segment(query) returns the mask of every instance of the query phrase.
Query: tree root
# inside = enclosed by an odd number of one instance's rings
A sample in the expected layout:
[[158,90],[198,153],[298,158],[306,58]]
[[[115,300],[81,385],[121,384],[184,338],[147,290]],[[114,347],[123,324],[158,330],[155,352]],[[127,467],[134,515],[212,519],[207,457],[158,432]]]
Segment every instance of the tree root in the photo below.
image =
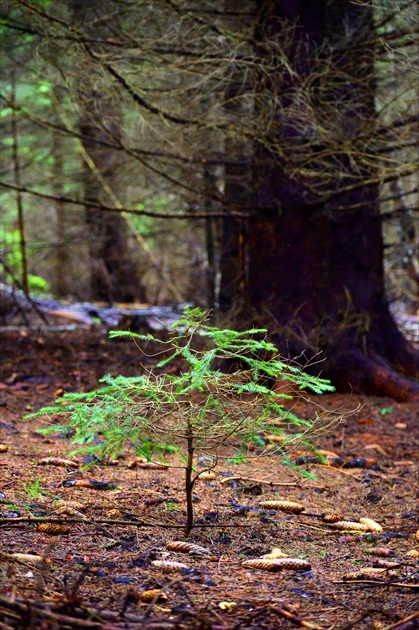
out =
[[412,402],[419,401],[419,384],[399,374],[383,359],[377,355],[366,356],[357,348],[335,358],[333,367],[328,371],[328,375],[334,385],[341,391],[352,391],[369,395],[388,396],[400,402]]

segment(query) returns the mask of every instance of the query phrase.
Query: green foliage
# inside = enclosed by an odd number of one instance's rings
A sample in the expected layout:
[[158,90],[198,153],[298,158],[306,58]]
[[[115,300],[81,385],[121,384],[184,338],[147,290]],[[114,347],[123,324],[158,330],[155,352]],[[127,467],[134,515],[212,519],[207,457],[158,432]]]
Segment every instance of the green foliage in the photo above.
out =
[[[300,418],[284,408],[282,403],[291,397],[271,390],[267,382],[278,378],[285,379],[299,388],[311,390],[317,393],[334,390],[328,381],[305,374],[301,369],[280,360],[275,346],[266,339],[266,329],[253,329],[241,332],[208,326],[206,315],[198,309],[186,309],[182,317],[174,324],[169,340],[163,342],[152,335],[137,334],[125,331],[111,331],[111,338],[129,337],[138,343],[151,341],[161,346],[162,356],[157,368],[163,369],[170,365],[177,369],[160,374],[146,373],[133,377],[106,375],[101,381],[104,385],[91,392],[67,393],[53,406],[44,408],[32,415],[63,415],[67,417],[67,424],[54,424],[42,430],[44,434],[72,430],[72,443],[79,446],[74,452],[83,451],[103,457],[118,455],[128,444],[132,446],[137,454],[149,460],[154,457],[163,460],[167,454],[178,453],[190,478],[186,485],[190,492],[195,479],[191,477],[194,464],[192,458],[199,454],[208,461],[208,468],[214,467],[220,457],[220,448],[230,447],[229,462],[240,463],[249,457],[248,443],[256,443],[262,450],[265,446],[263,434],[270,433],[280,437],[275,452],[283,455],[283,462],[288,463],[286,452],[295,441],[307,440],[307,433],[315,433],[316,425],[313,421]],[[223,373],[218,366],[227,360],[237,362],[241,367],[231,374]]]
[[384,407],[379,410],[379,414],[382,416],[385,416],[392,413],[394,410],[394,408],[392,407]]
[[[137,454],[149,459],[156,454],[162,457],[168,452],[182,451],[181,443],[188,425],[192,431],[196,446],[201,446],[209,451],[239,435],[242,446],[254,441],[262,448],[265,442],[258,432],[268,432],[285,437],[289,440],[300,439],[312,425],[312,421],[302,419],[284,408],[282,402],[291,396],[275,392],[264,382],[264,378],[287,380],[302,389],[310,389],[316,393],[334,390],[328,381],[308,375],[301,370],[278,359],[275,346],[264,337],[266,330],[254,329],[243,332],[219,329],[205,324],[205,315],[198,309],[187,309],[184,314],[174,325],[169,341],[162,341],[151,335],[143,335],[125,331],[111,331],[110,338],[129,337],[137,341],[150,341],[163,346],[164,356],[156,367],[165,368],[170,364],[179,363],[182,367],[181,373],[175,375],[169,372],[159,375],[148,373],[133,377],[105,375],[101,380],[103,386],[90,392],[66,393],[55,405],[44,408],[32,415],[66,415],[70,421],[64,425],[55,424],[43,430],[47,433],[74,430],[72,442],[83,446],[80,450],[108,456],[120,453],[125,444],[131,444]],[[241,361],[246,368],[226,375],[216,367],[226,359]],[[212,341],[212,347],[201,349],[192,348],[197,336]],[[303,431],[285,434],[285,429],[299,426]]]
[[24,489],[26,493],[35,499],[39,499],[47,495],[51,495],[42,487],[40,478],[36,478],[34,481],[24,484]]
[[[2,237],[3,243],[6,251],[5,256],[5,260],[16,277],[20,278],[22,273],[22,255],[19,230],[15,229],[3,232]],[[37,293],[44,293],[48,291],[49,285],[45,279],[38,275],[28,274],[28,284],[30,291]]]

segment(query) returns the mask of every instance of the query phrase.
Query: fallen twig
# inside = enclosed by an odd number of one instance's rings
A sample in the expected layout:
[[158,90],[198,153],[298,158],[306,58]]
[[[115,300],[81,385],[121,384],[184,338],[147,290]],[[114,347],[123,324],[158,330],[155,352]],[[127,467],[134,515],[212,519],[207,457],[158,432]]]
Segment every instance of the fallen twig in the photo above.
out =
[[419,584],[407,584],[400,582],[385,581],[369,580],[341,580],[337,581],[333,581],[334,584],[344,584],[348,585],[363,584],[368,584],[374,586],[382,586],[380,587],[394,586],[413,589],[419,589]]
[[299,626],[303,628],[307,628],[313,630],[322,630],[321,626],[316,625],[306,621],[293,613],[286,608],[281,607],[274,605],[268,606],[271,611],[288,620],[292,623]]
[[[8,525],[13,526],[19,523],[47,523],[95,525],[103,524],[116,525],[128,527],[159,527],[167,529],[184,529],[186,525],[182,524],[161,523],[163,522],[130,521],[119,519],[114,519],[100,518],[94,519],[69,517],[71,518],[54,517],[27,517],[5,518],[0,518],[0,525]],[[206,524],[197,523],[192,527],[197,528],[247,528],[251,525],[240,523],[228,523]]]
[[232,476],[221,479],[220,482],[221,485],[234,481],[239,481],[239,480],[252,482],[258,484],[263,484],[268,485],[272,487],[280,486],[293,487],[298,487],[301,485],[298,483],[278,482],[266,481],[249,477],[239,475],[237,476]]
[[416,626],[409,623],[413,622],[419,618],[419,612],[416,612],[397,622],[383,628],[383,630],[412,630]]
[[[69,616],[54,612],[48,608],[30,600],[24,602],[16,601],[12,601],[2,597],[0,600],[0,605],[5,608],[21,614],[21,622],[27,617],[33,618],[34,612],[41,617],[48,619],[52,619],[62,627],[84,628],[90,630],[100,630],[103,626],[103,622],[99,621],[93,621]],[[120,626],[118,627],[113,625],[107,624],[107,630],[120,630]]]
[[351,621],[344,624],[335,629],[336,630],[349,630],[357,625],[366,618],[371,615],[372,610],[367,610]]
[[[74,616],[55,611],[51,602],[36,601],[31,599],[21,600],[11,599],[0,596],[0,611],[5,616],[13,618],[14,622],[21,621],[20,627],[26,627],[26,623],[29,619],[44,620],[48,619],[52,620],[61,628],[76,628],[85,630],[123,630],[129,626],[130,630],[175,630],[180,627],[178,623],[164,619],[147,620],[146,617],[127,613],[122,614],[108,610],[101,610],[89,607],[85,608],[76,607],[72,610]],[[214,630],[232,630],[232,626],[218,625],[213,625]],[[0,625],[0,630],[11,630],[17,626],[10,627],[6,624]],[[62,602],[57,605],[62,606]]]
[[363,479],[346,470],[337,467],[326,465],[320,464],[317,466],[321,467],[324,471],[334,472],[338,472],[346,476],[350,476],[357,481],[362,483]]

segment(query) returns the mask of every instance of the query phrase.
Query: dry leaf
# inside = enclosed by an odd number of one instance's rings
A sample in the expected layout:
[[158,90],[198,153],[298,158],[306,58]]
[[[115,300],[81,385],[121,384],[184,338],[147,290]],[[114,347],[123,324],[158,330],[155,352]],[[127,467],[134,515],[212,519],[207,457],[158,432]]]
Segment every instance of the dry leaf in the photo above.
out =
[[1,443],[0,446],[0,453],[3,453],[8,451],[9,450],[9,446],[3,443]]
[[298,514],[305,510],[304,506],[299,503],[291,501],[283,500],[267,500],[259,503],[259,507],[265,509],[277,510],[289,513],[293,513]]
[[142,463],[136,463],[136,467],[144,469],[165,470],[169,468],[167,465],[153,462],[146,462]]
[[289,555],[283,552],[278,548],[273,548],[271,552],[260,557],[263,559],[275,559],[287,557]]
[[283,570],[310,570],[311,566],[307,561],[297,558],[285,557],[287,558],[267,559],[253,559],[242,562],[242,567],[259,569],[272,572],[277,572]]
[[387,454],[385,450],[378,444],[369,444],[364,446],[365,450],[375,450],[379,452],[383,455],[386,456]]
[[69,505],[65,505],[58,508],[57,511],[60,514],[66,514],[74,517],[85,518],[87,517],[83,514],[83,513]]
[[162,470],[166,470],[170,467],[164,464],[154,462],[146,461],[142,458],[136,458],[127,463],[127,469],[138,468],[145,469]]
[[233,612],[233,611],[237,605],[236,602],[223,601],[218,604],[218,606],[223,610],[229,612]]
[[328,450],[321,449],[315,452],[324,457],[339,458],[339,455],[333,452]]
[[152,601],[159,602],[166,601],[168,598],[166,594],[159,589],[153,589],[149,590],[143,591],[140,594],[140,600],[145,603],[154,602]]
[[115,519],[119,517],[120,517],[121,514],[119,510],[115,508],[114,508],[105,512],[104,515],[105,518]]
[[44,533],[50,535],[68,535],[71,531],[71,527],[57,523],[50,523],[46,522],[38,524],[37,528],[36,528],[38,532]]
[[345,535],[339,537],[338,540],[339,544],[355,543],[359,543],[364,541],[365,532],[361,532],[355,533],[356,532],[350,530],[348,531],[344,530],[342,533]]
[[414,549],[407,551],[405,555],[409,557],[418,558],[419,556],[419,551],[415,549]]
[[373,424],[373,420],[370,418],[366,417],[357,420],[357,424],[362,425],[364,425]]
[[50,563],[51,561],[47,558],[40,556],[31,554],[15,553],[6,553],[0,552],[0,560],[5,561],[3,560],[25,564],[29,564],[35,566],[43,565],[45,563]]
[[363,532],[370,531],[369,526],[366,524],[358,522],[346,521],[340,521],[332,523],[332,527],[339,530],[352,531],[358,531]]
[[198,479],[206,481],[208,481],[216,479],[216,474],[212,472],[204,472],[199,475]]
[[165,573],[178,573],[185,569],[189,568],[188,566],[179,562],[156,560],[157,561],[152,561],[152,565],[160,569]]
[[201,555],[209,556],[211,553],[210,551],[196,544],[182,541],[172,541],[166,544],[166,548],[171,551],[179,551],[185,553]]
[[384,531],[383,530],[382,526],[373,520],[369,518],[365,517],[359,518],[359,522],[368,526],[369,527],[369,531],[377,533],[381,533]]
[[72,460],[62,458],[46,457],[41,459],[36,463],[39,465],[50,465],[66,467],[75,468],[79,468],[79,463]]
[[59,508],[68,507],[72,508],[76,510],[85,510],[87,506],[85,503],[79,501],[73,500],[59,500],[57,504],[58,509]]
[[119,460],[117,459],[102,459],[104,460],[100,460],[100,462],[102,465],[111,467],[114,466],[119,466]]
[[419,540],[419,529],[418,529],[415,534],[415,538],[418,542]]
[[280,443],[281,444],[287,440],[288,436],[284,435],[281,435],[269,434],[264,436],[264,440],[273,443],[271,444],[276,444]]
[[163,497],[153,497],[144,500],[144,504],[146,507],[150,507],[159,505],[168,501],[168,499]]

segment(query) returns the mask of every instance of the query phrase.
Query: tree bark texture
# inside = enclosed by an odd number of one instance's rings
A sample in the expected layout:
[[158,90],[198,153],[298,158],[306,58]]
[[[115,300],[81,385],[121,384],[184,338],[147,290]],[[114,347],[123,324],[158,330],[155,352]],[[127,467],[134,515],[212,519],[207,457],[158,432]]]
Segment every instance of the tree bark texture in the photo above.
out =
[[[122,192],[117,152],[105,145],[118,141],[122,124],[122,112],[117,93],[111,89],[95,89],[94,84],[98,79],[89,75],[89,67],[81,69],[80,80],[78,84],[80,127],[82,145],[84,197],[86,201],[105,202],[121,200]],[[86,206],[86,222],[90,256],[91,280],[90,299],[103,300],[110,303],[117,301],[122,302],[146,301],[145,294],[141,279],[141,253],[133,233],[122,214],[102,212],[101,210]],[[85,33],[91,32],[98,38],[97,28],[101,28],[106,36],[109,20],[106,3],[98,0],[87,3],[76,0],[72,0],[75,22],[82,23]]]
[[[315,72],[327,51],[334,68],[329,80],[323,76],[318,98],[339,108],[336,148],[333,156],[325,158],[322,145],[311,145],[308,161],[311,171],[307,177],[303,168],[292,177],[283,157],[274,152],[275,138],[285,141],[290,153],[300,151],[305,141],[304,135],[309,129],[298,122],[298,107],[293,109],[295,116],[286,118],[280,110],[269,136],[257,146],[254,156],[253,181],[254,216],[249,225],[248,275],[245,314],[275,332],[275,341],[283,353],[298,354],[303,351],[312,356],[321,351],[323,373],[340,389],[360,391],[407,400],[418,395],[419,387],[410,378],[417,375],[417,357],[397,328],[389,311],[384,288],[383,245],[376,184],[367,184],[377,176],[374,167],[361,160],[357,163],[345,149],[345,142],[361,149],[366,127],[373,136],[375,115],[373,53],[356,45],[372,34],[372,16],[369,8],[344,0],[305,2],[294,0],[273,0],[265,3],[256,32],[257,49],[262,61],[271,41],[281,42],[282,32],[292,33],[293,41],[288,50],[288,61],[295,71],[294,75],[283,70],[283,65],[269,78],[269,89],[277,93],[284,108],[289,107],[296,94],[295,75],[303,79]],[[324,176],[335,169],[337,164],[339,172],[335,178]],[[292,30],[284,28],[287,23],[296,25]],[[315,99],[316,84],[311,83]]]

